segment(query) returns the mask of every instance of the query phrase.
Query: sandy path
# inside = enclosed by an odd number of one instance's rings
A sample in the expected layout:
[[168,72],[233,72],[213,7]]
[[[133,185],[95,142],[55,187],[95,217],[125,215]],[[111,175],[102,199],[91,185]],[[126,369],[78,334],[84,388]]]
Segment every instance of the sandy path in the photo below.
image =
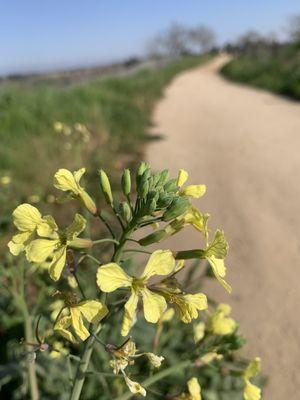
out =
[[[228,263],[228,279],[234,290],[231,297],[216,283],[208,289],[214,292],[218,299],[233,305],[234,315],[241,323],[241,330],[249,339],[248,353],[252,356],[260,355],[263,360],[263,366],[270,379],[265,398],[272,400],[298,400],[300,387],[300,325],[299,321],[300,289],[298,274],[300,269],[299,261],[300,243],[299,233],[300,219],[300,187],[299,182],[300,160],[300,105],[267,93],[227,82],[217,74],[218,67],[226,60],[221,56],[205,66],[179,75],[165,92],[165,97],[158,105],[154,113],[155,133],[165,134],[165,140],[153,142],[148,149],[148,159],[155,169],[169,167],[174,174],[182,167],[190,172],[190,183],[207,183],[208,190],[206,196],[197,203],[202,211],[208,211],[212,214],[211,225],[223,227],[231,247]],[[177,239],[177,247],[186,248],[197,244],[197,236],[191,228],[185,239]]]

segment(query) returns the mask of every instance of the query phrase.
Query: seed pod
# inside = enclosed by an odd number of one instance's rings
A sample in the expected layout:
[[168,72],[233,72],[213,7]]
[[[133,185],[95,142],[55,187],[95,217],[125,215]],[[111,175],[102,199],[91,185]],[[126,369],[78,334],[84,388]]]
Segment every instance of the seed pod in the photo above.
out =
[[99,172],[100,178],[100,183],[101,189],[103,193],[107,203],[111,205],[113,202],[113,198],[110,183],[107,175],[102,168]]
[[131,176],[130,171],[129,169],[125,169],[122,176],[121,183],[123,192],[125,196],[128,196],[130,194],[131,190]]
[[162,240],[167,234],[164,229],[160,230],[150,234],[147,236],[143,238],[138,241],[140,245],[145,246],[147,246],[151,244],[156,243]]
[[163,220],[167,222],[183,214],[188,208],[190,203],[189,203],[188,199],[181,197],[183,198],[177,198],[173,201],[171,205],[164,214],[163,216]]
[[132,215],[130,207],[127,202],[121,202],[119,208],[121,217],[122,217],[127,223],[131,221]]

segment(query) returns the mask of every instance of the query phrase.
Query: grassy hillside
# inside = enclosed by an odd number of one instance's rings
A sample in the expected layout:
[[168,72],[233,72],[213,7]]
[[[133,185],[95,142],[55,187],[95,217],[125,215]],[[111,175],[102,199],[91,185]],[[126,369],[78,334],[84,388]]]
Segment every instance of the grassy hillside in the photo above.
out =
[[300,44],[295,44],[291,45],[284,45],[275,50],[270,48],[266,48],[262,51],[253,52],[237,55],[226,65],[222,68],[221,73],[227,78],[231,80],[247,84],[261,88],[299,100],[300,100]]
[[[60,167],[74,169],[84,166],[88,168],[101,166],[111,172],[112,176],[126,164],[135,163],[141,151],[141,146],[146,137],[147,129],[151,122],[151,113],[154,102],[161,96],[164,88],[176,74],[186,69],[194,67],[205,61],[205,57],[187,57],[171,62],[165,66],[155,70],[144,70],[128,77],[105,78],[91,81],[87,83],[66,88],[60,88],[55,85],[41,83],[28,87],[28,84],[16,83],[3,84],[0,88],[0,203],[2,226],[6,222],[4,215],[8,215],[12,208],[21,201],[46,201],[52,193],[51,183],[54,172]],[[56,121],[68,125],[58,132],[53,128]],[[92,182],[97,183],[97,178],[93,177]],[[32,194],[36,197],[30,198]]]

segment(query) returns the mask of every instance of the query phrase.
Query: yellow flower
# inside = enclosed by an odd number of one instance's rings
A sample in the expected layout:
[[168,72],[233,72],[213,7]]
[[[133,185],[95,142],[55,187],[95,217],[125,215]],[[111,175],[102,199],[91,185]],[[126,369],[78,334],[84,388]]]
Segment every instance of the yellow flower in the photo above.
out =
[[223,359],[223,355],[217,353],[213,351],[213,352],[206,353],[205,355],[200,358],[200,359],[204,364],[208,364],[215,360],[219,360]]
[[153,353],[149,352],[147,353],[145,353],[145,354],[150,362],[154,368],[158,368],[160,367],[162,362],[164,359],[164,357],[163,356],[159,356]]
[[233,333],[237,327],[237,323],[233,319],[228,317],[228,316],[231,312],[231,308],[229,305],[225,304],[219,304],[216,310],[211,316],[208,323],[208,328],[213,334],[220,335],[227,335]]
[[[180,194],[181,195],[194,198],[199,198],[203,196],[205,194],[206,190],[206,186],[204,185],[189,185],[182,189],[180,189]],[[188,174],[185,170],[181,169],[180,168],[178,175],[177,182],[177,186],[180,188],[184,185],[188,178]]]
[[65,347],[63,343],[58,341],[55,341],[52,347],[52,349],[49,354],[50,358],[55,359],[59,358],[63,355],[65,356],[69,354],[69,350]]
[[128,376],[124,374],[124,377],[126,384],[128,387],[131,393],[135,394],[139,394],[143,396],[144,398],[146,395],[146,390],[137,382],[131,380]]
[[244,399],[247,400],[260,400],[261,398],[261,389],[255,385],[250,382],[250,379],[259,373],[261,369],[261,361],[259,357],[256,357],[249,365],[245,371],[243,377],[245,386],[244,389]]
[[76,342],[74,335],[68,330],[72,327],[76,335],[83,341],[87,339],[91,335],[87,329],[84,324],[84,319],[90,323],[97,324],[107,315],[108,311],[107,307],[100,302],[95,300],[89,300],[78,303],[71,301],[69,302],[68,307],[69,315],[65,316],[61,316],[55,324],[54,329],[61,334],[65,338],[73,343]]
[[11,253],[16,256],[18,255],[23,251],[24,251],[29,242],[34,238],[36,232],[39,236],[46,237],[54,233],[58,229],[55,222],[51,216],[47,216],[43,217],[42,216],[38,209],[29,204],[25,203],[20,205],[14,210],[12,215],[14,224],[20,232],[13,236],[12,240],[8,244]]
[[200,400],[202,399],[201,394],[201,388],[198,381],[196,377],[192,377],[187,383],[188,389],[188,393],[184,393],[179,396],[175,397],[176,400]]
[[225,238],[223,230],[216,230],[214,238],[210,245],[206,248],[205,253],[205,257],[208,261],[212,268],[214,274],[217,279],[230,294],[232,290],[230,285],[226,282],[224,278],[226,274],[226,268],[224,263],[224,259],[228,252],[228,244]]
[[126,287],[131,289],[131,295],[125,306],[125,311],[121,334],[126,337],[134,323],[139,297],[142,297],[143,301],[145,319],[151,323],[156,323],[163,314],[167,307],[165,298],[161,295],[153,292],[147,286],[148,280],[155,275],[169,275],[175,269],[175,260],[170,250],[157,250],[151,255],[143,273],[139,278],[134,278],[127,275],[119,265],[115,263],[111,263],[104,265],[98,269],[97,276],[97,283],[100,289],[104,292],[112,292],[121,287]]
[[11,182],[11,177],[7,175],[0,177],[0,184],[2,184],[4,186],[9,185]]
[[68,192],[75,198],[79,198],[85,206],[92,214],[96,214],[97,210],[96,206],[94,202],[89,195],[85,190],[80,184],[80,180],[85,172],[85,167],[71,173],[68,169],[60,169],[55,173],[54,178],[54,185],[57,189]]
[[76,245],[77,237],[85,228],[86,224],[86,220],[79,214],[76,214],[73,223],[63,231],[59,232],[55,232],[48,238],[40,239],[36,239],[30,242],[30,243],[26,248],[26,254],[28,261],[40,264],[44,262],[48,257],[53,256],[52,260],[49,266],[49,273],[51,278],[55,281],[59,279],[66,262],[66,255],[68,246]]
[[199,312],[207,309],[207,299],[205,294],[201,293],[195,294],[191,294],[173,293],[167,295],[168,301],[173,305],[178,316],[184,323],[190,323],[194,319],[198,318]]
[[197,343],[202,340],[205,335],[205,323],[202,321],[201,321],[193,326],[194,338],[195,343]]

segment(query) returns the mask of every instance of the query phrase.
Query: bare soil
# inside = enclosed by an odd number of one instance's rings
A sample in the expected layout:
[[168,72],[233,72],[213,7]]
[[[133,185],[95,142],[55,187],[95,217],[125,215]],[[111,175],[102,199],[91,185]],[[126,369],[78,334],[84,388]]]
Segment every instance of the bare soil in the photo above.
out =
[[[154,142],[148,146],[148,159],[155,169],[169,167],[174,175],[180,167],[190,172],[189,183],[206,183],[208,193],[196,203],[202,211],[208,211],[212,214],[211,227],[223,227],[231,247],[228,259],[228,280],[234,289],[230,296],[214,281],[205,289],[220,301],[227,302],[233,306],[233,315],[241,322],[241,330],[249,340],[246,351],[249,357],[262,356],[264,372],[270,377],[264,398],[272,400],[298,400],[300,396],[300,325],[299,318],[300,296],[299,271],[300,235],[300,104],[265,92],[225,81],[218,73],[218,69],[227,61],[227,56],[219,56],[207,65],[179,75],[167,89],[164,98],[157,106],[154,114],[155,134],[164,134],[163,140]],[[198,234],[188,227],[182,236],[172,239],[170,246],[185,249],[199,245]]]

